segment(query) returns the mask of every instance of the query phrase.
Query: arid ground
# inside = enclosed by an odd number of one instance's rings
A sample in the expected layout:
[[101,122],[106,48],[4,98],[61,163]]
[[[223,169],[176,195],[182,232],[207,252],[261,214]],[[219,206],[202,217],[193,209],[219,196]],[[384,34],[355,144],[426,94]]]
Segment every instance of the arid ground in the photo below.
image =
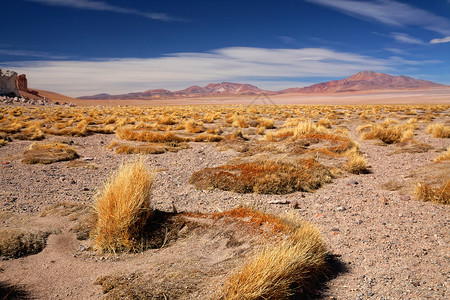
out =
[[[448,299],[450,279],[450,208],[448,204],[450,172],[450,95],[447,89],[428,92],[396,91],[368,94],[297,96],[279,96],[249,105],[229,105],[242,103],[241,99],[221,99],[211,102],[205,99],[182,99],[150,102],[156,106],[83,106],[103,103],[77,100],[78,108],[0,106],[0,183],[1,187],[0,218],[1,251],[0,298],[71,299],[127,298],[172,299],[217,299],[228,277],[274,240],[278,233],[266,228],[269,224],[252,222],[252,218],[216,217],[239,206],[249,207],[275,215],[304,220],[319,228],[328,252],[327,268],[312,290],[300,291],[291,298],[356,299]],[[138,156],[145,157],[147,166],[158,171],[152,187],[151,206],[159,211],[152,234],[152,244],[137,252],[102,253],[95,250],[89,233],[92,228],[92,206],[96,195],[112,172],[122,163]],[[125,105],[119,100],[107,101],[107,105]],[[248,176],[247,167],[261,166]],[[308,167],[302,170],[299,163],[308,162]],[[142,102],[127,101],[128,105],[138,105]],[[267,165],[272,174],[261,172]],[[62,152],[61,161],[53,162]]]

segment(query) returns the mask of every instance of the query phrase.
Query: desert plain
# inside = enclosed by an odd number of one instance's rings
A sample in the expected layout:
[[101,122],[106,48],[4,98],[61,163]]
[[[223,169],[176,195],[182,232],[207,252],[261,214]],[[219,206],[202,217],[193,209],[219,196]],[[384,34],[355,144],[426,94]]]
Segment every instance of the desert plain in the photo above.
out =
[[[449,245],[450,91],[447,87],[421,90],[394,90],[312,95],[289,94],[258,98],[246,96],[163,100],[89,100],[71,99],[78,107],[44,106],[0,106],[0,180],[2,200],[0,204],[0,298],[66,299],[259,299],[228,294],[230,278],[266,249],[275,247],[290,235],[276,226],[280,220],[305,221],[319,229],[326,252],[322,266],[296,283],[287,299],[445,299],[449,298],[450,258]],[[146,226],[148,233],[133,251],[102,251],[95,242],[96,211],[93,207],[107,180],[120,165],[137,159],[144,159],[144,164],[156,174],[151,189],[150,205],[154,214]]]

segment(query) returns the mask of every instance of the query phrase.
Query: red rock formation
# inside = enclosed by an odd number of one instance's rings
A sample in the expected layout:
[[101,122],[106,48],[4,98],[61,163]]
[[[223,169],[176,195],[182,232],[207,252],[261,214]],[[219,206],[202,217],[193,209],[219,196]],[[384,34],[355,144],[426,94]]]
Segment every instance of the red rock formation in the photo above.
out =
[[22,74],[18,76],[16,80],[17,88],[20,90],[18,91],[30,92],[28,88],[28,86],[27,79],[25,74]]

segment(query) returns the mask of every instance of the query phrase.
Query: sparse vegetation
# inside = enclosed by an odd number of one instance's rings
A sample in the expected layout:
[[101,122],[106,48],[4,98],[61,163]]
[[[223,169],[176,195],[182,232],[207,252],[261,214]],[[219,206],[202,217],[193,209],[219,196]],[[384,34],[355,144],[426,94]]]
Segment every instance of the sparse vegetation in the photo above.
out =
[[447,126],[441,123],[436,123],[434,124],[430,124],[427,128],[427,133],[432,134],[433,137],[438,138],[450,138],[450,126]]
[[434,158],[434,162],[438,162],[450,160],[450,145],[446,150],[446,151]]
[[440,187],[435,188],[430,185],[423,183],[418,183],[416,184],[414,192],[417,198],[424,201],[431,201],[442,204],[450,204],[450,179],[446,179]]
[[412,138],[417,125],[413,122],[404,123],[400,125],[395,125],[397,121],[390,119],[385,119],[385,121],[381,123],[375,124],[370,124],[358,127],[358,131],[362,133],[362,139],[366,140],[377,139],[381,140],[384,144],[390,144],[403,142]]
[[262,194],[284,194],[296,191],[311,191],[316,189],[325,183],[330,182],[333,177],[332,173],[325,167],[312,159],[300,159],[292,162],[272,161],[259,161],[246,163],[235,165],[225,165],[214,168],[206,168],[193,174],[189,180],[197,189],[218,189],[242,193],[249,193],[254,192]]
[[124,250],[128,251],[133,250],[137,250],[139,247],[141,231],[151,216],[153,212],[150,206],[150,190],[154,180],[156,173],[147,168],[143,160],[137,160],[130,163],[121,165],[106,183],[102,190],[96,197],[94,205],[94,210],[97,217],[97,221],[94,231],[95,247],[100,250],[112,252]]
[[300,222],[297,227],[286,239],[275,244],[266,247],[249,262],[229,278],[225,286],[222,299],[230,300],[239,299],[287,299],[302,290],[306,290],[316,283],[318,276],[323,275],[326,269],[325,261],[326,255],[326,251],[319,231],[313,226],[305,222]]
[[33,143],[29,148],[29,149],[25,151],[23,157],[22,162],[26,164],[49,164],[60,161],[66,161],[75,159],[79,157],[75,149],[66,144],[60,143]]
[[0,231],[0,256],[11,258],[17,258],[28,255],[38,253],[43,250],[46,244],[47,237],[50,235],[50,232],[25,232],[18,229],[4,229]]

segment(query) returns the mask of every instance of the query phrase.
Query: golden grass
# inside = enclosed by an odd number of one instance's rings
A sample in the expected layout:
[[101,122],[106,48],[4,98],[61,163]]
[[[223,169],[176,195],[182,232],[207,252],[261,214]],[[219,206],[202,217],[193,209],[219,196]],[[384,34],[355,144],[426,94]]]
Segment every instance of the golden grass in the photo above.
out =
[[415,187],[414,193],[418,199],[425,201],[431,201],[436,203],[445,204],[450,204],[450,179],[447,179],[440,187],[436,188],[424,183],[417,183]]
[[261,194],[285,194],[297,191],[312,191],[318,188],[324,184],[330,182],[333,177],[332,173],[324,166],[312,159],[299,159],[291,162],[271,161],[258,161],[234,165],[225,165],[213,168],[205,168],[192,174],[189,183],[193,184],[198,189],[218,189],[242,193],[249,193],[253,192]]
[[75,159],[79,157],[75,149],[66,144],[60,143],[33,143],[24,153],[23,157],[22,162],[26,164],[38,164],[36,163],[45,164],[49,164],[60,161],[66,161]]
[[173,132],[162,133],[151,131],[137,131],[130,128],[120,128],[116,130],[116,134],[118,138],[131,141],[154,142],[158,143],[173,142],[185,142],[191,140],[188,138],[186,138],[175,135]]
[[274,119],[272,118],[260,118],[257,120],[259,128],[260,127],[263,127],[267,129],[271,129],[275,128],[274,125]]
[[224,139],[224,137],[220,136],[221,135],[206,133],[202,133],[195,137],[194,140],[196,142],[218,142]]
[[298,227],[295,231],[284,240],[272,245],[266,247],[249,262],[229,278],[224,287],[221,299],[232,300],[244,299],[248,300],[271,299],[288,299],[300,291],[308,290],[317,280],[319,276],[323,275],[326,271],[326,250],[321,237],[319,230],[310,224],[305,222],[299,222]]
[[114,141],[106,148],[109,150],[114,150],[116,154],[160,154],[168,152],[177,152],[180,150],[190,148],[190,146],[186,143],[150,143],[134,145],[122,143],[120,142]]
[[345,166],[345,169],[349,172],[355,174],[364,174],[369,172],[367,160],[359,153],[357,151],[353,151],[352,153],[348,155],[349,159]]
[[267,141],[279,141],[288,138],[293,141],[304,137],[309,134],[328,133],[327,129],[324,127],[316,124],[311,121],[307,121],[305,122],[300,122],[294,127],[287,127],[280,129],[276,131],[268,132],[265,137]]
[[450,126],[447,126],[441,123],[436,123],[434,124],[430,124],[427,128],[427,133],[432,134],[433,137],[438,138],[450,138]]
[[397,123],[398,121],[387,118],[382,123],[374,124],[369,124],[358,127],[358,131],[362,133],[362,139],[366,140],[377,139],[381,140],[384,144],[391,144],[403,142],[410,139],[414,136],[414,132],[417,126],[417,124],[413,122],[409,122],[398,125],[392,125]]
[[202,123],[196,121],[192,119],[186,122],[185,125],[186,132],[191,133],[198,133],[203,132],[206,130]]
[[122,164],[114,174],[109,179],[105,184],[101,192],[96,195],[95,202],[93,206],[95,212],[97,216],[97,221],[94,231],[94,236],[95,248],[103,251],[112,252],[125,250],[126,251],[131,251],[139,249],[141,231],[151,216],[153,211],[150,207],[150,197],[151,187],[157,172],[147,169],[144,160],[140,159],[126,164]]
[[438,156],[434,158],[434,162],[439,162],[443,161],[450,160],[450,146],[446,149],[447,150]]

